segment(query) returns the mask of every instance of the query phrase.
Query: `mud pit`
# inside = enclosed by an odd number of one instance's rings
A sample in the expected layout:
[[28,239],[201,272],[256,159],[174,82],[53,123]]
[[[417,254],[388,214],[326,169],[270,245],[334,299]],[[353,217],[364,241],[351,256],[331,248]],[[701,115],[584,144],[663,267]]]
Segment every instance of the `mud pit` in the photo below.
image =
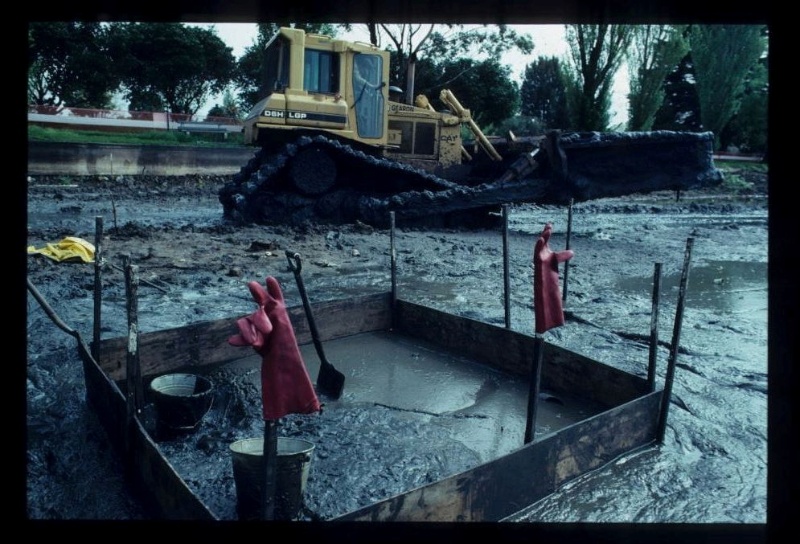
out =
[[[320,395],[323,408],[320,414],[287,416],[278,421],[278,436],[307,441],[314,445],[302,510],[297,514],[300,520],[328,520],[463,471],[516,450],[523,444],[528,388],[526,381],[446,354],[418,339],[412,340],[401,334],[383,331],[356,335],[327,342],[326,355],[346,377],[344,395],[335,401]],[[260,358],[244,352],[244,358],[204,374],[216,385],[213,407],[195,431],[175,433],[160,427],[153,409],[146,414],[146,425],[178,472],[219,518],[229,520],[239,519],[230,445],[239,440],[263,438],[264,426],[260,409]],[[604,407],[571,396],[542,392],[537,418],[537,437],[602,412]],[[312,345],[304,345],[301,350],[311,376],[317,376],[319,364]]]
[[[674,193],[660,193],[580,203],[574,207],[567,309],[581,318],[547,333],[546,339],[635,373],[645,375],[651,304],[650,280],[655,262],[663,263],[664,288],[659,331],[662,342],[671,341],[676,290],[674,279],[680,273],[687,237],[695,238],[692,269],[720,289],[737,280],[713,269],[734,262],[763,271],[763,305],[746,309],[705,306],[700,294],[688,300],[667,443],[659,453],[670,476],[690,474],[687,489],[698,489],[681,513],[665,520],[663,504],[676,499],[665,492],[618,493],[616,513],[607,519],[606,509],[588,509],[577,490],[556,512],[546,501],[526,517],[531,521],[628,521],[630,509],[648,521],[727,521],[764,522],[766,514],[766,298],[767,218],[766,179],[764,175],[751,194],[736,197],[716,192],[688,192],[677,202]],[[279,278],[290,306],[301,302],[283,251],[298,251],[304,258],[304,280],[312,302],[385,291],[390,287],[389,232],[364,225],[276,227],[234,227],[223,222],[217,191],[226,179],[193,177],[172,179],[69,180],[33,179],[28,188],[28,244],[37,247],[73,235],[93,242],[97,216],[104,217],[103,251],[109,266],[104,273],[103,338],[121,336],[127,332],[122,255],[129,255],[140,271],[139,324],[144,332],[249,313],[253,305],[244,283],[270,275]],[[34,519],[143,519],[148,515],[125,490],[121,467],[95,417],[85,404],[82,372],[74,338],[59,330],[29,295],[27,325],[27,517]],[[502,240],[500,231],[416,230],[397,225],[398,290],[405,299],[499,325],[504,322]],[[355,498],[343,499],[338,489],[324,486],[324,473],[312,473],[306,502],[322,516],[350,510],[355,502],[375,500],[474,463],[477,455],[442,434],[429,450],[410,437],[429,435],[425,426],[391,410],[371,406],[367,410],[288,418],[278,434],[310,433],[328,440],[338,430],[359,427],[366,437],[384,435],[386,426],[398,429],[395,441],[373,440],[370,454],[393,467],[390,475],[363,461],[352,477],[371,482]],[[553,249],[564,248],[568,212],[565,207],[517,206],[510,212],[511,324],[515,330],[532,331],[531,257],[533,245],[545,221],[554,223]],[[66,324],[91,340],[93,265],[58,263],[36,254],[28,257],[27,275]],[[696,506],[703,484],[719,480],[721,469],[739,474],[719,493],[750,505],[723,511]],[[701,447],[709,461],[739,457],[735,467],[697,472],[681,459],[682,441]],[[188,463],[231,441],[231,436],[210,426],[185,448]],[[707,399],[702,380],[711,379],[729,394]],[[653,466],[631,462],[633,475],[647,477]],[[661,346],[658,384],[662,383],[667,347]],[[762,439],[724,431],[744,426]],[[242,404],[242,414],[257,413],[258,404]],[[336,463],[337,448],[318,449]],[[624,474],[612,483],[621,489],[626,484]]]

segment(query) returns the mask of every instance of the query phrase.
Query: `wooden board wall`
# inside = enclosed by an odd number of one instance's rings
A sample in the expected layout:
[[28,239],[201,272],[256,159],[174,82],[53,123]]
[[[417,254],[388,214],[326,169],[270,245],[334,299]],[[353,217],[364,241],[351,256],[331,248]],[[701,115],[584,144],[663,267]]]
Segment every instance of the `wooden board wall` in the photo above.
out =
[[[430,341],[458,354],[520,376],[529,376],[534,350],[534,337],[498,326],[458,316],[398,299],[396,327],[407,334]],[[615,406],[644,394],[648,391],[646,380],[617,369],[565,348],[544,342],[542,373],[542,386],[550,390],[583,396],[606,406]]]
[[79,349],[83,361],[88,400],[104,427],[114,448],[124,461],[126,479],[141,503],[150,514],[158,518],[192,520],[212,520],[216,518],[198,496],[190,490],[186,483],[173,468],[137,418],[127,421],[126,398],[115,383],[109,379],[92,358],[87,349]]
[[655,392],[543,437],[509,454],[466,471],[365,507],[337,518],[337,521],[419,522],[457,522],[461,521],[482,522],[499,521],[554,492],[563,484],[581,475],[605,465],[622,455],[642,447],[655,443],[657,420],[662,392]]
[[[142,377],[153,376],[177,370],[218,364],[252,355],[252,348],[231,346],[227,341],[230,336],[237,333],[236,321],[241,315],[228,319],[199,322],[181,327],[139,334],[138,347]],[[312,304],[312,310],[320,337],[324,341],[359,333],[387,329],[390,325],[390,296],[388,292],[356,298]],[[125,373],[128,339],[121,337],[101,341],[99,365],[111,379],[118,381],[126,379]],[[287,308],[299,345],[307,344],[312,342],[307,320],[302,306]]]

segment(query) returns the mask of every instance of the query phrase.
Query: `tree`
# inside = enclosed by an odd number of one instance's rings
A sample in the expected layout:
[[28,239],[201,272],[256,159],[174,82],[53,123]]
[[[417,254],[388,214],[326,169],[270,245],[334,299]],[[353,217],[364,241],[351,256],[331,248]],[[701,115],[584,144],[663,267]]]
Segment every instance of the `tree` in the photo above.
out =
[[299,28],[308,33],[319,34],[336,37],[340,28],[349,30],[349,25],[302,23],[283,22],[285,23],[259,23],[256,41],[251,46],[247,47],[242,55],[236,62],[236,68],[234,78],[234,83],[239,90],[238,95],[238,106],[243,111],[247,111],[260,100],[264,97],[262,86],[263,62],[263,53],[266,46],[281,27]]
[[420,65],[426,69],[421,71],[423,76],[418,80],[423,92],[431,100],[436,102],[442,89],[449,89],[464,107],[469,109],[474,122],[482,127],[494,126],[518,113],[520,100],[518,84],[511,78],[511,68],[492,58],[479,61],[469,58],[445,59],[437,63],[428,58],[420,61]]
[[129,100],[128,109],[135,112],[150,112],[163,111],[169,109],[169,105],[160,93],[150,89],[142,89],[137,92],[126,94],[126,98]]
[[750,71],[745,81],[741,104],[737,112],[720,135],[720,148],[725,149],[730,145],[736,145],[741,151],[766,153],[767,148],[768,122],[768,94],[769,90],[768,73],[768,57],[763,57]]
[[271,36],[266,37],[262,29],[263,25],[259,24],[257,37],[254,43],[246,48],[242,56],[237,59],[233,81],[238,90],[238,102],[243,110],[249,110],[258,100],[262,98],[260,84],[262,77],[262,71],[263,51]]
[[209,110],[208,117],[227,117],[237,119],[241,119],[241,111],[234,96],[234,95],[230,89],[226,89],[223,95],[223,101],[222,105],[216,104]]
[[620,25],[598,24],[599,25],[566,25],[566,38],[570,49],[572,85],[568,85],[568,102],[571,114],[574,118],[572,125],[578,130],[601,131],[607,130],[610,118],[611,91],[614,77],[622,62],[632,38],[632,27],[628,25]]
[[497,25],[495,29],[488,29],[486,25],[467,29],[463,25],[382,24],[368,26],[374,46],[381,47],[383,37],[390,43],[389,50],[393,52],[391,72],[393,81],[397,81],[404,90],[406,103],[413,104],[417,77],[422,77],[417,72],[417,62],[426,57],[437,59],[452,58],[469,53],[473,56],[483,56],[497,60],[507,49],[516,48],[526,55],[533,50],[533,43],[529,35],[521,35],[504,25]]
[[766,39],[762,34],[765,27],[758,25],[692,25],[689,33],[697,92],[703,129],[714,132],[716,147],[719,148],[719,135],[731,118],[739,110],[746,76],[758,61],[766,49]]
[[630,74],[629,110],[628,131],[648,131],[652,128],[656,114],[664,99],[664,82],[667,76],[687,53],[689,48],[688,42],[684,37],[685,25],[674,26],[656,25],[639,25],[633,27],[633,38],[627,57]]
[[506,136],[510,131],[519,137],[521,135],[530,136],[544,135],[549,130],[538,119],[533,117],[520,115],[515,115],[493,126],[493,130],[494,134]]
[[546,128],[566,129],[569,125],[567,106],[566,88],[563,77],[561,63],[557,57],[539,57],[536,61],[526,66],[520,91],[521,97],[521,115],[535,118]]
[[205,103],[210,96],[223,91],[233,77],[234,58],[229,47],[210,29],[186,26],[179,23],[116,23],[111,26],[109,38],[111,58],[117,67],[132,109],[140,107],[167,107],[171,112],[194,115]]
[[106,44],[107,29],[99,23],[69,22],[32,22],[28,28],[28,101],[34,104],[52,106],[57,110],[70,107],[103,109],[110,106],[112,95],[119,83],[112,64],[108,62]]
[[664,100],[655,115],[652,130],[694,131],[701,131],[700,107],[695,84],[693,69],[692,55],[690,51],[685,55],[674,69],[667,76],[663,84]]

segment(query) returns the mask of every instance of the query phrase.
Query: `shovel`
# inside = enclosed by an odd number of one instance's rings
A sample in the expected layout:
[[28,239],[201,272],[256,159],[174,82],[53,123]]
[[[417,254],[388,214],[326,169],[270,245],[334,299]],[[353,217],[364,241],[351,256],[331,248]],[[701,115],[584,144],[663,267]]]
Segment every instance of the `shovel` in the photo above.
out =
[[320,391],[334,399],[338,399],[341,395],[343,389],[345,376],[334,367],[327,359],[324,353],[306,291],[304,285],[301,274],[302,263],[299,253],[291,252],[287,250],[286,253],[290,268],[295,276],[297,284],[302,300],[313,342],[321,363],[317,380],[317,387]]

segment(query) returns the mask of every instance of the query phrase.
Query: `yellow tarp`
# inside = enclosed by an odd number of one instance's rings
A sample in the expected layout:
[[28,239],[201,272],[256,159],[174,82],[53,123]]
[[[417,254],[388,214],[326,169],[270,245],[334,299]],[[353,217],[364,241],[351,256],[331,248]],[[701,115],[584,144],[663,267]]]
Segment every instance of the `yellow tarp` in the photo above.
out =
[[67,237],[56,243],[49,243],[43,248],[37,249],[33,246],[28,246],[27,251],[28,254],[40,254],[59,262],[80,260],[86,263],[90,263],[94,262],[95,249],[94,245],[85,240],[75,237]]

